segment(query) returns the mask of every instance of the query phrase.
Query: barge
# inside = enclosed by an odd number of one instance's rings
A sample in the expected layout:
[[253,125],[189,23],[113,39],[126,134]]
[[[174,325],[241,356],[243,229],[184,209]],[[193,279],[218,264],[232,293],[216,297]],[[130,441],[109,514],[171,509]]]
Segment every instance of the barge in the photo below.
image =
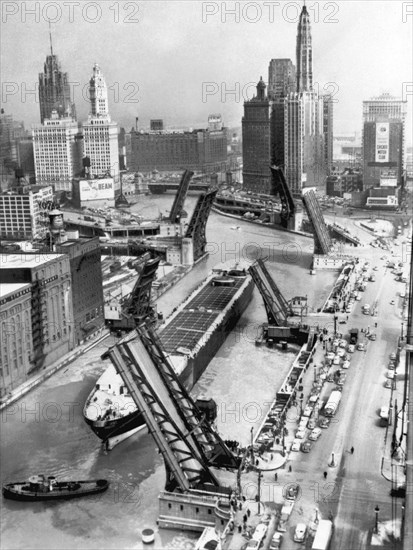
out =
[[[235,265],[230,263],[219,264],[191,295],[178,307],[159,329],[160,339],[176,373],[189,392],[202,375],[209,363],[234,327],[250,302],[254,287],[252,276],[247,272],[251,262],[243,261]],[[114,366],[110,365],[97,381],[84,406],[84,418],[94,432],[105,444],[107,449],[111,449],[117,444],[142,429],[145,425],[144,419],[134,402],[121,378],[117,373]]]

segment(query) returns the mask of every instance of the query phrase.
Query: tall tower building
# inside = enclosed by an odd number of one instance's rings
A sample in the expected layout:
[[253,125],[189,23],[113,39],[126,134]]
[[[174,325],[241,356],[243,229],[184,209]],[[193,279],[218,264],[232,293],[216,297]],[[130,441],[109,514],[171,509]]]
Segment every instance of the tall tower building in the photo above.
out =
[[363,140],[362,144],[363,154],[363,182],[364,188],[379,187],[396,187],[401,185],[404,168],[405,130],[405,125],[407,110],[407,101],[397,98],[387,93],[363,102]]
[[243,183],[244,189],[250,190],[256,193],[272,194],[271,187],[271,173],[270,169],[271,149],[270,115],[271,103],[266,94],[266,86],[261,77],[257,85],[257,93],[252,99],[244,103],[244,116],[242,120],[242,124],[243,172]]
[[41,124],[46,119],[50,119],[53,111],[57,112],[59,117],[64,118],[70,117],[76,120],[76,112],[74,103],[72,103],[70,93],[70,86],[68,73],[62,72],[60,64],[57,56],[53,54],[52,40],[50,35],[50,48],[51,54],[46,57],[46,61],[44,65],[44,72],[39,74],[39,96],[40,114]]
[[84,156],[90,158],[90,177],[98,177],[109,175],[114,178],[114,185],[115,191],[120,189],[119,164],[118,137],[118,128],[117,123],[112,121],[109,113],[107,85],[99,66],[95,64],[90,82],[91,113],[88,118],[87,122],[83,123],[83,134]]
[[268,96],[271,102],[271,164],[284,166],[284,128],[285,124],[284,107],[284,98],[296,89],[296,76],[295,67],[290,59],[272,59],[269,64],[268,77]]
[[82,142],[78,123],[70,117],[61,118],[57,111],[53,111],[49,119],[45,119],[43,124],[33,125],[32,129],[36,184],[41,185],[51,185],[55,191],[72,191],[72,179],[81,172]]
[[310,21],[309,15],[306,7],[304,3],[299,19],[296,49],[296,64],[297,92],[301,92],[312,91],[313,87],[312,60],[312,43]]

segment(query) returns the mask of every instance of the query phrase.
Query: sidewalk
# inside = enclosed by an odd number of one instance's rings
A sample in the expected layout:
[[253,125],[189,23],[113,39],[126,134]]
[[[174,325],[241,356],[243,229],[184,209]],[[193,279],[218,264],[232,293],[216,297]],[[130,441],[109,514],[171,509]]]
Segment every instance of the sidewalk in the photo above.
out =
[[101,328],[95,338],[79,346],[52,364],[38,372],[20,385],[10,391],[5,399],[0,404],[0,411],[6,408],[36,387],[59,370],[69,364],[81,355],[85,353],[105,339],[110,335],[110,331],[105,328]]

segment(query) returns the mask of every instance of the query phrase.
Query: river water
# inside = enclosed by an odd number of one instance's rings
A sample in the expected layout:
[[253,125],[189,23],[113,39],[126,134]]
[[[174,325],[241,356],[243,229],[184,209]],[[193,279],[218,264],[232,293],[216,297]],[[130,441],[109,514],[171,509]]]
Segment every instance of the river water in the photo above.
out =
[[[107,365],[99,358],[108,346],[116,341],[110,337],[38,387],[2,413],[0,458],[2,483],[27,479],[29,475],[40,473],[75,479],[106,478],[112,482],[109,490],[102,495],[67,502],[45,503],[21,503],[2,500],[1,548],[50,549],[142,548],[140,533],[143,528],[157,528],[158,494],[165,484],[164,463],[151,437],[143,432],[122,443],[107,454],[102,450],[100,442],[83,421],[82,411],[83,405],[96,380]],[[215,399],[219,408],[217,427],[223,437],[248,443],[251,429],[259,426],[294,357],[294,348],[284,352],[254,345],[257,326],[267,320],[260,294],[255,290],[252,300],[236,329],[232,332],[192,391],[193,396],[208,395]],[[313,246],[312,239],[234,220],[211,212],[207,227],[209,257],[200,263],[182,280],[158,300],[158,310],[167,315],[206,277],[212,267],[221,261],[243,258],[268,258],[267,267],[287,299],[306,295],[311,309],[316,310],[326,299],[336,274],[327,272],[311,276],[309,272]],[[156,533],[155,549],[193,548],[197,536],[175,531],[162,530]],[[144,197],[133,209],[145,216],[155,216],[170,209],[173,197],[169,195]],[[195,203],[196,197],[190,196],[185,206],[190,213]]]

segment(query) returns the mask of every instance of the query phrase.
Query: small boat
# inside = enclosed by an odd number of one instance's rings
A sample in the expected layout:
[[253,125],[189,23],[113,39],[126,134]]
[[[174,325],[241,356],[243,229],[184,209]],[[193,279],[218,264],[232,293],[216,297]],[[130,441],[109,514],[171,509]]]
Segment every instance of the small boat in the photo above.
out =
[[9,499],[23,501],[42,501],[49,500],[68,499],[91,495],[101,493],[107,490],[109,486],[109,482],[105,479],[76,481],[57,481],[54,476],[45,477],[44,475],[35,475],[30,477],[28,481],[10,483],[3,486],[3,497]]

